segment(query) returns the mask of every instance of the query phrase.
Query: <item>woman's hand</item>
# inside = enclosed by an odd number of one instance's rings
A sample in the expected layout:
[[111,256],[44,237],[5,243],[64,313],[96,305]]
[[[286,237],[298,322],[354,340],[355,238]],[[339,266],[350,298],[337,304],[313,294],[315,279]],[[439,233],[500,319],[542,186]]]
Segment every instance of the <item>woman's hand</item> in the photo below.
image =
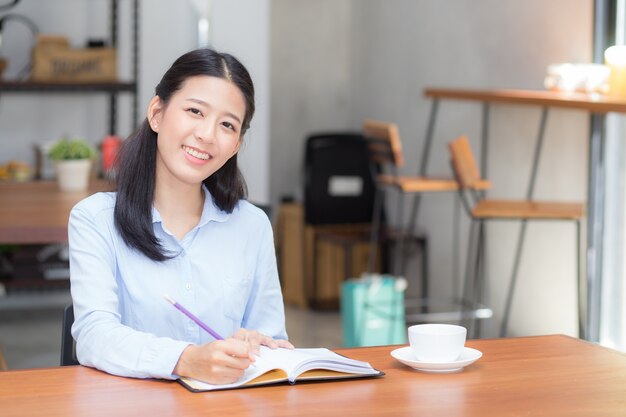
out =
[[243,376],[244,371],[255,361],[255,355],[259,355],[259,347],[263,345],[272,348],[283,348],[294,349],[293,345],[286,340],[279,339],[275,340],[256,331],[240,329],[231,337],[225,340],[219,340],[202,345],[189,345],[182,353],[173,372],[175,375],[189,377],[213,384],[226,384],[234,382]]
[[262,345],[273,349],[282,348],[293,349],[294,347],[291,343],[286,340],[280,339],[274,339],[256,331],[241,328],[232,337],[235,339],[248,343],[252,352],[257,356],[259,353],[259,347]]
[[233,338],[230,338],[201,345],[190,345],[184,350],[179,359],[173,373],[179,376],[189,377],[213,384],[226,384],[234,382],[243,376],[244,372],[255,359],[250,344],[244,341]]

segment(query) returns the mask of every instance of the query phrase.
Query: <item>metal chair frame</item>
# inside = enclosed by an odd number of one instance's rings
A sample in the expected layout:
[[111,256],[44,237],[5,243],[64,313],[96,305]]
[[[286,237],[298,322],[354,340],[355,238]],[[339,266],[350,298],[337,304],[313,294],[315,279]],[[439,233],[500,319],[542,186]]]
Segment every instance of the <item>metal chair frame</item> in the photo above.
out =
[[[376,256],[376,246],[381,236],[381,219],[386,187],[398,190],[399,201],[397,205],[396,217],[400,222],[404,218],[403,199],[406,195],[414,197],[411,213],[407,227],[399,232],[398,238],[399,246],[396,252],[396,265],[400,265],[394,273],[401,275],[405,273],[406,266],[405,245],[407,240],[413,237],[421,194],[435,192],[455,192],[459,187],[454,179],[431,178],[424,175],[432,137],[432,119],[431,117],[420,168],[420,176],[405,176],[400,174],[400,168],[405,164],[398,127],[394,124],[375,120],[365,120],[363,124],[364,136],[368,142],[373,170],[378,163],[387,171],[376,175],[377,183],[370,241],[369,270],[373,272]],[[492,312],[488,307],[462,299],[438,299],[429,296],[427,252],[423,252],[423,278],[421,284],[421,299],[406,299],[405,304],[407,323],[417,323],[433,321],[460,321],[468,318],[481,319],[492,317]],[[441,312],[434,312],[432,307],[441,305],[447,307]],[[433,112],[437,111],[435,106]]]
[[[500,336],[504,338],[507,334],[515,288],[516,288],[527,222],[531,220],[554,221],[573,221],[576,226],[577,292],[578,314],[578,324],[581,337],[585,334],[582,315],[583,307],[581,288],[581,220],[583,216],[583,205],[576,203],[559,203],[540,201],[530,199],[534,185],[536,169],[533,169],[533,175],[527,200],[496,200],[486,199],[480,189],[476,184],[481,181],[478,169],[475,163],[469,142],[464,135],[449,143],[452,170],[459,185],[458,191],[461,202],[471,221],[468,245],[467,266],[464,287],[464,296],[479,302],[484,288],[483,256],[484,250],[484,221],[489,220],[519,220],[522,224],[516,247],[514,261],[506,297],[504,311],[500,329]],[[538,150],[535,157],[538,158]]]

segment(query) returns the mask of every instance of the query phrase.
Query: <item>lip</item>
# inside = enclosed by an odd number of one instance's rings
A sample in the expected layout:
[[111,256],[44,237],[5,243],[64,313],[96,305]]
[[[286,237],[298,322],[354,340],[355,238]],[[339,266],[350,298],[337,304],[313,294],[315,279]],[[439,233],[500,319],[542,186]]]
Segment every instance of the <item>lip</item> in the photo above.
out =
[[[207,152],[194,147],[189,146],[185,145],[181,145],[181,149],[183,152],[186,159],[191,162],[195,164],[201,165],[206,163],[212,159],[212,155]],[[207,159],[204,159],[193,155],[187,151],[188,149],[193,151],[197,153],[209,155]]]

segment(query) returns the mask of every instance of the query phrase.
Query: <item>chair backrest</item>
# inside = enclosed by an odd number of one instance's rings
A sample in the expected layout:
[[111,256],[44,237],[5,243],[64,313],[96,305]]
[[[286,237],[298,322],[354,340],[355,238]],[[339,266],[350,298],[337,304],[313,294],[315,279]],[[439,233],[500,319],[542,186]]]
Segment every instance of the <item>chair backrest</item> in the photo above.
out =
[[481,181],[479,170],[472,152],[470,143],[466,136],[461,136],[448,144],[452,164],[459,186],[464,189],[484,189],[484,181]]
[[377,164],[383,165],[390,164],[398,168],[402,167],[404,164],[403,150],[398,128],[396,124],[375,120],[366,119],[363,123],[362,129],[364,136],[368,142],[368,147],[370,154],[370,158]]
[[0,351],[0,371],[3,371],[8,369],[8,366],[4,356],[1,350]]
[[75,342],[71,333],[71,328],[74,321],[74,315],[73,304],[65,306],[63,315],[62,328],[61,353],[60,365],[63,366],[78,365],[79,363],[75,354]]
[[368,153],[366,141],[360,133],[345,133],[336,133],[313,134],[307,138],[305,152],[305,173],[304,196],[305,222],[313,225],[351,223],[368,223],[372,220],[376,186],[375,178]]

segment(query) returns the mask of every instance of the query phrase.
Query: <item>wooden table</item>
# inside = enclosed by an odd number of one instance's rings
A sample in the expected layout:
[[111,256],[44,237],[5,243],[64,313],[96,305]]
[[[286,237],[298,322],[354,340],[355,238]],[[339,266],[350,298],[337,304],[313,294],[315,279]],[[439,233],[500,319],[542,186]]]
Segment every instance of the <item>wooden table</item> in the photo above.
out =
[[596,94],[591,94],[572,92],[564,92],[541,90],[497,89],[476,90],[472,89],[455,89],[427,88],[424,92],[424,96],[434,99],[448,99],[477,101],[491,103],[505,103],[538,106],[547,106],[576,109],[603,114],[611,112],[626,113],[626,99],[618,97]]
[[587,316],[586,323],[580,325],[580,334],[589,340],[599,341],[600,300],[602,284],[602,245],[604,222],[605,184],[602,169],[604,165],[604,121],[607,113],[626,113],[626,99],[606,95],[538,90],[496,89],[483,90],[465,89],[427,88],[424,92],[424,96],[432,100],[430,116],[419,170],[421,175],[426,175],[427,164],[439,102],[441,100],[467,100],[482,103],[483,108],[482,119],[481,174],[487,176],[489,110],[491,104],[506,104],[541,107],[542,113],[534,153],[535,157],[530,172],[529,184],[526,195],[526,199],[532,199],[537,171],[549,109],[560,108],[585,111],[591,115],[591,132],[589,140],[588,175],[589,180],[587,204],[587,243],[586,248]]
[[328,382],[288,384],[208,393],[191,393],[176,382],[132,379],[117,377],[84,367],[69,367],[0,372],[0,413],[3,417],[24,416],[181,416],[204,415],[227,416],[430,416],[498,417],[515,416],[588,416],[593,417],[624,416],[626,412],[626,355],[583,341],[565,336],[542,336],[521,338],[470,340],[467,345],[483,351],[483,358],[460,372],[452,374],[431,374],[415,371],[395,361],[388,353],[396,347],[381,347],[342,349],[337,351],[353,358],[365,360],[386,373],[383,378]]
[[0,244],[39,244],[63,242],[67,242],[67,228],[69,213],[72,207],[82,199],[97,191],[101,191],[112,188],[107,181],[91,181],[89,190],[84,192],[61,192],[55,181],[36,181],[24,183],[0,183]]

